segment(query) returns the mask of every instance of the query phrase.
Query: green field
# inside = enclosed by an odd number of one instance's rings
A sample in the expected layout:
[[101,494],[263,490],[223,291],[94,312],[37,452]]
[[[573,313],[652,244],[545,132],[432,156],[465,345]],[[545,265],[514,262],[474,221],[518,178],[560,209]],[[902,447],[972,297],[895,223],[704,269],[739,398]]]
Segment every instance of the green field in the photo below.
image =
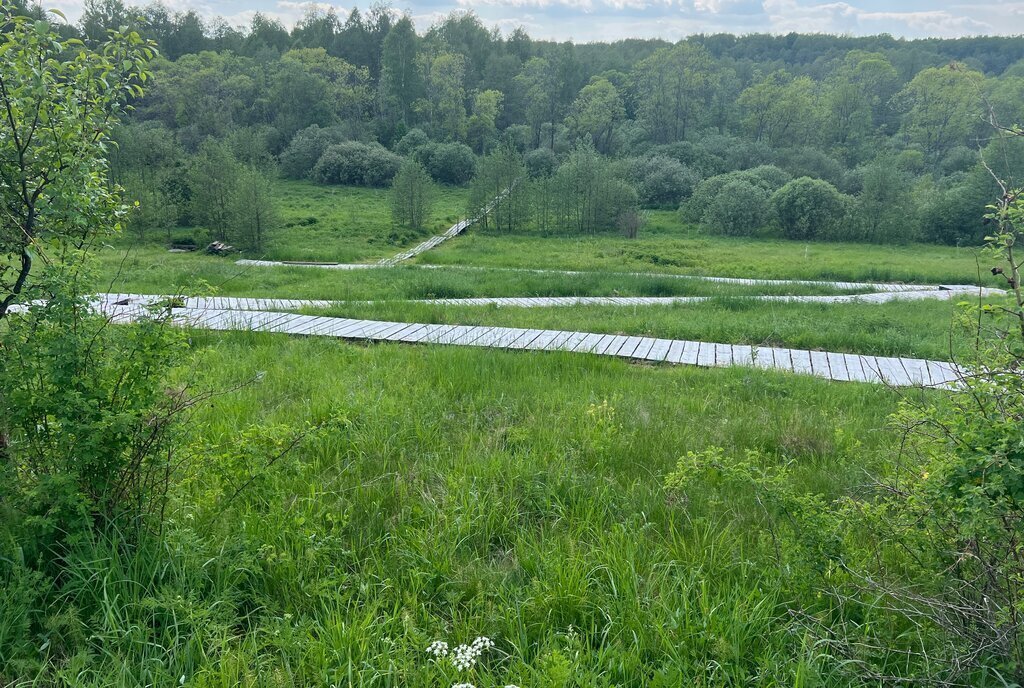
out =
[[641,271],[753,278],[830,279],[840,280],[964,284],[996,284],[988,273],[990,266],[975,247],[958,248],[917,243],[903,246],[791,241],[778,239],[736,238],[705,235],[680,223],[674,212],[650,211],[651,221],[633,241],[614,234],[583,237],[541,236],[534,233],[507,235],[469,231],[463,238],[447,243],[418,258],[421,263],[580,270]]
[[764,285],[748,286],[648,275],[594,272],[582,276],[487,268],[471,270],[461,266],[435,268],[407,265],[385,270],[343,270],[285,266],[272,268],[237,265],[234,257],[217,257],[199,253],[170,253],[163,248],[149,245],[100,253],[100,269],[95,283],[98,290],[144,293],[164,293],[177,290],[194,290],[205,284],[224,295],[361,300],[436,298],[465,298],[477,296],[659,296],[773,294],[823,294],[848,293],[816,285]]
[[[195,410],[186,429],[188,463],[174,484],[164,532],[128,557],[116,533],[78,544],[62,584],[37,603],[14,587],[0,603],[41,616],[51,650],[21,649],[21,669],[40,678],[23,685],[252,687],[351,686],[446,688],[467,681],[478,688],[498,687],[872,686],[811,640],[796,613],[861,622],[861,608],[839,609],[783,566],[765,528],[758,494],[750,489],[682,498],[664,486],[679,457],[718,446],[733,456],[757,451],[765,468],[787,465],[800,492],[836,499],[861,489],[866,472],[885,469],[902,444],[889,419],[902,400],[939,401],[941,393],[832,382],[750,368],[714,369],[638,364],[588,355],[356,343],[268,334],[191,332],[191,356],[174,372],[178,382],[227,391]],[[471,232],[423,256],[426,265],[356,271],[238,266],[232,257],[171,253],[156,245],[121,246],[100,255],[96,289],[142,293],[192,292],[242,296],[350,300],[325,312],[348,317],[576,330],[940,359],[969,350],[967,338],[950,334],[958,306],[939,301],[830,305],[757,302],[738,298],[755,294],[830,294],[835,290],[807,285],[731,285],[629,272],[687,273],[774,278],[901,279],[968,283],[974,259],[966,248],[857,246],[715,239],[691,235],[661,217],[645,238],[498,237]],[[396,251],[369,218],[380,216],[381,194],[296,184],[291,218],[323,211],[330,199],[345,198],[339,209],[276,238],[268,257],[317,260],[364,260]],[[582,306],[532,309],[415,304],[412,299],[568,295],[713,296],[709,303],[638,307]],[[496,646],[468,673],[431,659],[424,650],[436,639],[461,644],[481,635]],[[288,437],[330,418],[332,423],[281,454]],[[17,632],[16,614],[0,615],[0,648]],[[365,201],[362,230],[349,232],[356,208]],[[534,267],[587,270],[582,275],[534,272]]]
[[[338,429],[302,446],[265,473],[257,451],[231,463],[195,466],[178,493],[163,544],[130,561],[104,541],[81,549],[82,562],[60,593],[76,604],[65,624],[88,623],[94,656],[76,661],[75,686],[176,685],[182,675],[188,686],[448,686],[466,678],[479,686],[847,685],[835,667],[804,645],[787,612],[795,605],[814,605],[765,562],[769,547],[742,515],[674,502],[662,487],[664,476],[683,453],[716,444],[731,451],[762,450],[775,461],[793,462],[805,488],[836,496],[858,482],[875,454],[898,440],[882,428],[899,395],[879,386],[843,385],[761,371],[650,367],[586,356],[384,345],[365,347],[331,341],[240,334],[195,339],[201,373],[226,388],[261,375],[260,381],[215,401],[194,418],[195,438],[233,457],[248,428],[298,427],[333,414],[344,419]],[[437,666],[423,651],[431,641],[468,642],[479,634],[493,638],[497,649],[468,676]],[[224,507],[225,493],[251,469],[261,477],[242,499]]]
[[[465,216],[467,196],[466,189],[439,186],[431,214],[422,233],[413,233],[393,228],[389,210],[387,189],[343,186],[327,186],[310,182],[279,179],[274,182],[274,203],[282,226],[269,232],[264,249],[251,255],[270,260],[345,262],[371,262],[394,254],[418,243],[431,234],[442,233]],[[152,232],[144,241],[120,240],[119,247],[133,247],[140,250],[163,244],[163,236]],[[172,232],[176,240],[186,240],[197,233],[193,228],[180,228]]]

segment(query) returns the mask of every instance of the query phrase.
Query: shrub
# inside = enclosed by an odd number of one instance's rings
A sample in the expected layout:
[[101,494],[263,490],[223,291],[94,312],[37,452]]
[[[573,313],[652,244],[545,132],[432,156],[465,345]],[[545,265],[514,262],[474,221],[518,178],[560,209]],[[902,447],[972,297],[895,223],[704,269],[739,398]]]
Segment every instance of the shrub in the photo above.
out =
[[387,185],[394,177],[402,162],[402,158],[376,143],[347,142],[332,145],[325,150],[313,169],[311,177],[320,183],[379,187]]
[[431,143],[429,136],[421,129],[414,128],[408,131],[394,146],[394,152],[403,156],[408,156],[421,147]]
[[302,179],[307,177],[329,146],[340,143],[345,139],[338,130],[331,128],[323,129],[315,124],[296,133],[287,147],[279,157],[281,171],[284,176],[291,179]]
[[777,167],[765,165],[748,170],[731,172],[706,179],[697,184],[691,197],[680,206],[680,214],[684,222],[697,223],[702,222],[705,212],[716,200],[722,189],[729,183],[740,180],[764,190],[768,196],[790,180],[788,175]]
[[558,164],[557,157],[554,152],[546,148],[540,148],[529,152],[524,158],[528,173],[531,178],[535,178],[550,177],[555,171]]
[[700,221],[702,226],[713,232],[733,236],[749,236],[768,224],[771,217],[769,195],[763,188],[745,179],[736,178],[729,181],[722,187],[705,209]]
[[458,143],[432,143],[418,148],[414,154],[433,179],[441,183],[456,185],[463,185],[472,179],[476,168],[476,157],[472,150],[464,144]]
[[699,180],[698,175],[677,160],[664,156],[653,156],[640,161],[633,166],[632,172],[635,176],[640,203],[646,207],[675,208],[683,200],[692,194]]
[[845,196],[829,183],[824,181],[803,177],[790,182],[777,191],[771,198],[771,202],[784,236],[790,239],[811,239],[823,237],[831,232],[836,225],[845,219],[848,206]]

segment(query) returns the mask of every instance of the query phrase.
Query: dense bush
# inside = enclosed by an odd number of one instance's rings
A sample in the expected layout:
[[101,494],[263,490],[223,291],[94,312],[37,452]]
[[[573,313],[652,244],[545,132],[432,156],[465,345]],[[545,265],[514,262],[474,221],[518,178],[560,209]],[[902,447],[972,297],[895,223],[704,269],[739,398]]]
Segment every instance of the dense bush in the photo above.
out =
[[402,158],[376,143],[366,143],[347,141],[327,148],[314,167],[311,174],[312,178],[321,183],[377,187],[386,186],[394,177],[402,162]]
[[539,148],[527,153],[524,159],[528,173],[531,178],[547,177],[552,175],[555,171],[558,165],[557,157],[554,152],[547,148]]
[[459,185],[465,184],[473,178],[477,160],[475,155],[469,146],[459,143],[432,143],[418,147],[413,154],[434,180],[444,184]]
[[335,128],[323,128],[313,125],[297,132],[287,147],[279,156],[279,161],[281,172],[285,177],[293,179],[303,179],[309,175],[328,147],[343,142],[346,138]]
[[771,217],[771,208],[768,194],[762,187],[740,177],[727,182],[706,208],[701,218],[701,226],[715,233],[736,236],[750,236],[768,224]]
[[769,165],[762,165],[751,169],[726,173],[706,179],[697,184],[691,197],[680,206],[680,215],[685,222],[694,223],[702,222],[706,209],[713,204],[724,187],[734,181],[741,180],[761,189],[769,195],[788,182],[790,178],[788,174],[776,167]]
[[422,129],[414,128],[408,131],[394,146],[394,152],[402,156],[409,156],[417,149],[430,143],[430,138]]
[[773,194],[771,198],[771,204],[783,234],[786,238],[802,240],[828,237],[836,231],[837,226],[845,220],[849,208],[848,199],[829,183],[821,180],[802,177],[788,183]]
[[698,175],[674,158],[659,155],[636,161],[631,167],[631,172],[636,183],[640,203],[646,207],[669,208],[677,208],[680,202],[692,194],[699,180]]

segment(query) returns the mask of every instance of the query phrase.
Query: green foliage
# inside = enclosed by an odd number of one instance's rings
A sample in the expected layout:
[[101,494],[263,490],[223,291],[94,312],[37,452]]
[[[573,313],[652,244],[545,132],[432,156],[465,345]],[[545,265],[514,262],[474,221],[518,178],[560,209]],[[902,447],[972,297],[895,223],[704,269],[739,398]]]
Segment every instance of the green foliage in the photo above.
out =
[[701,219],[701,226],[715,233],[736,236],[750,236],[766,226],[773,216],[768,194],[764,189],[743,179],[734,179],[724,184],[718,191],[712,202],[708,204]]
[[420,162],[434,180],[444,184],[461,185],[470,181],[473,177],[476,167],[477,159],[470,147],[460,143],[427,143],[414,149],[413,157]]
[[801,240],[827,237],[845,220],[849,205],[845,197],[830,184],[824,181],[803,177],[789,182],[772,195],[771,204],[785,238]]
[[658,155],[638,161],[631,171],[631,177],[635,179],[640,201],[645,207],[664,208],[677,208],[683,200],[689,198],[700,180],[697,174],[674,158]]
[[390,193],[391,217],[394,225],[416,232],[421,231],[424,227],[434,201],[435,191],[430,176],[419,162],[410,159],[403,163],[393,181]]
[[279,158],[281,171],[284,176],[291,179],[302,179],[307,177],[329,146],[343,142],[345,138],[338,130],[329,128],[323,129],[316,125],[312,126],[297,132]]
[[379,187],[388,185],[399,169],[402,159],[379,144],[369,144],[353,141],[348,141],[329,146],[318,160],[311,173],[312,178],[321,183]]
[[83,49],[80,40],[63,41],[46,19],[34,21],[15,14],[7,3],[0,5],[0,18],[7,29],[0,35],[0,107],[5,113],[4,134],[0,139],[0,172],[4,181],[0,188],[0,204],[5,210],[0,229],[0,319],[27,290],[39,290],[39,296],[45,295],[46,284],[43,278],[28,282],[36,258],[44,256],[42,263],[63,260],[62,251],[86,245],[118,229],[125,213],[115,189],[106,183],[107,164],[102,154],[110,139],[112,122],[123,112],[128,100],[142,94],[142,84],[151,76],[145,67],[154,50],[135,32],[112,32],[109,41],[98,51]]

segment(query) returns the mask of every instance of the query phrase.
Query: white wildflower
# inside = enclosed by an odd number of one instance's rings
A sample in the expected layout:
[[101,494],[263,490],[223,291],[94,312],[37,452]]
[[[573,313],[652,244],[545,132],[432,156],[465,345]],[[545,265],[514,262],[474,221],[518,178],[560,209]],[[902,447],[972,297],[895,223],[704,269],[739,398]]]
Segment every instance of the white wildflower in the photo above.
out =
[[472,684],[468,683],[457,683],[459,684],[454,684],[453,683],[452,688],[474,688],[476,687]]
[[436,640],[429,645],[426,650],[427,653],[439,658],[448,655],[449,649],[448,643],[440,640]]
[[463,644],[458,646],[455,650],[452,656],[452,663],[455,668],[461,671],[465,671],[473,667],[479,654],[478,650],[472,646]]

